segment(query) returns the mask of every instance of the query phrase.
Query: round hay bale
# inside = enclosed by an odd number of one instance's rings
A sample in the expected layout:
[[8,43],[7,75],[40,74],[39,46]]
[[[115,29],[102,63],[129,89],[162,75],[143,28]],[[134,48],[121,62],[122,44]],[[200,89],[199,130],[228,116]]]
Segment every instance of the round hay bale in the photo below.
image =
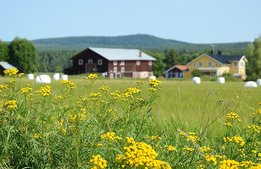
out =
[[225,78],[223,77],[218,77],[217,81],[219,82],[217,83],[224,84],[225,82]]
[[261,79],[257,79],[257,82],[256,82],[258,86],[261,86]]
[[51,79],[50,76],[43,74],[44,75],[40,75],[36,76],[36,83],[50,84],[51,83]]
[[61,75],[61,80],[68,80],[68,75]]
[[149,80],[156,80],[156,76],[149,76]]
[[249,81],[245,83],[245,87],[252,88],[256,88],[257,87],[257,83],[253,81]]
[[55,73],[53,76],[53,79],[58,81],[59,79],[60,81],[60,74],[59,73]]
[[193,77],[192,80],[192,82],[196,84],[200,84],[201,82],[201,81],[200,77]]
[[33,80],[34,78],[34,74],[27,74],[27,78],[30,80]]

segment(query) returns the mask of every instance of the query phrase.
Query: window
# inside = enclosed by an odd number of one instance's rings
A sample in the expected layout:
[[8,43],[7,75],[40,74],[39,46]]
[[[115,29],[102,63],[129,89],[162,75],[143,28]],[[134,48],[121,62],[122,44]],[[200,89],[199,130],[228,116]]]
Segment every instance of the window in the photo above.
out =
[[102,59],[98,59],[98,65],[102,65],[103,64],[103,60]]
[[125,72],[125,67],[121,67],[121,72]]
[[138,59],[136,62],[137,67],[138,66],[140,66],[140,61]]
[[234,67],[237,67],[237,62],[232,63],[234,64]]
[[215,67],[218,67],[218,64],[216,62]]
[[149,61],[148,64],[150,66],[152,66],[152,61]]
[[242,67],[240,68],[244,67],[244,62],[242,61],[240,62],[239,63],[239,67]]
[[113,67],[113,71],[116,72],[117,72],[117,67]]
[[93,62],[93,60],[92,59],[88,59],[88,64],[92,64]]
[[116,66],[117,65],[117,61],[113,61],[113,65]]
[[120,65],[122,66],[125,65],[125,61],[121,61]]
[[193,68],[197,67],[195,66],[197,65],[193,64]]
[[198,67],[202,67],[202,63],[200,61],[198,64]]
[[208,62],[208,67],[212,67],[212,62]]
[[83,59],[78,59],[78,65],[83,65]]

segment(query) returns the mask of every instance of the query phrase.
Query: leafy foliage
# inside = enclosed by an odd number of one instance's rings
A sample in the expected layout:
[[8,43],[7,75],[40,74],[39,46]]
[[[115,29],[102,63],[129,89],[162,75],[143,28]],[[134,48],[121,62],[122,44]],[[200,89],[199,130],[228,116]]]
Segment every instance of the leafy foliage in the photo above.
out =
[[8,62],[16,66],[22,71],[26,73],[34,72],[35,71],[34,66],[35,66],[36,54],[36,50],[34,46],[31,42],[26,39],[15,38],[8,46],[8,51],[9,57]]
[[200,70],[196,69],[194,69],[191,73],[193,77],[201,77],[203,74]]
[[249,45],[249,51],[248,49],[249,59],[249,69],[248,71],[249,75],[248,79],[256,80],[257,78],[261,78],[261,37],[257,38],[253,43],[254,44]]
[[3,61],[7,59],[8,57],[8,43],[0,41],[0,61]]

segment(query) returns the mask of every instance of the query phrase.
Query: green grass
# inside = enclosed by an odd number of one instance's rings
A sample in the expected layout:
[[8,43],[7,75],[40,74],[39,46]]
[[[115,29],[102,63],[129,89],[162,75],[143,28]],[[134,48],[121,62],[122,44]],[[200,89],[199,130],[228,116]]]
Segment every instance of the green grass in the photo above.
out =
[[[134,167],[134,163],[139,168],[144,168],[145,163],[154,168],[152,162],[163,164],[158,168],[196,168],[202,164],[207,168],[217,168],[228,160],[236,160],[240,162],[248,160],[260,166],[259,152],[260,146],[259,140],[261,112],[257,111],[255,115],[250,114],[259,108],[261,88],[249,89],[244,87],[244,82],[229,82],[222,85],[215,82],[204,81],[199,85],[195,85],[190,81],[178,80],[163,81],[159,90],[156,82],[148,83],[146,79],[137,84],[138,80],[132,79],[108,80],[110,79],[85,80],[81,78],[71,77],[71,81],[76,84],[76,89],[70,86],[75,86],[70,82],[63,84],[57,81],[52,81],[51,87],[43,84],[37,84],[24,78],[20,79],[16,77],[16,83],[8,78],[0,78],[0,86],[0,168],[90,168],[96,166],[93,155],[98,155],[107,161],[108,168],[119,168],[123,165],[129,169]],[[131,163],[132,158],[139,160],[151,158],[147,162],[141,163],[135,161]],[[212,149],[204,153],[199,149],[205,145]],[[110,90],[98,90],[102,85],[108,85]],[[29,83],[30,89],[23,93],[25,88]],[[224,122],[230,123],[232,126],[224,126]],[[159,155],[148,156],[149,152]],[[134,141],[128,141],[127,137],[131,137]],[[213,156],[214,161],[209,160],[209,156]],[[175,150],[169,150],[172,146]],[[218,156],[224,156],[221,160]]]

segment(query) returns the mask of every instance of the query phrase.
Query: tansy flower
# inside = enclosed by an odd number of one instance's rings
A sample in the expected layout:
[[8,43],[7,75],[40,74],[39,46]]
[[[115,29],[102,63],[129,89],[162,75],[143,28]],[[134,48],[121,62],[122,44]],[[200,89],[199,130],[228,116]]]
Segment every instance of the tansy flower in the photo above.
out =
[[14,68],[12,68],[4,70],[4,74],[9,75],[9,76],[16,75],[18,73],[18,69]]
[[103,169],[107,167],[107,161],[102,158],[101,155],[93,155],[91,159],[90,158],[90,163],[94,166],[90,169]]
[[228,160],[230,159],[226,160],[222,160],[220,164],[220,169],[226,169],[230,168],[237,169],[239,165],[239,162],[238,162],[234,160]]
[[122,138],[118,136],[113,132],[108,132],[103,134],[102,134],[99,136],[103,139],[105,139],[111,141],[115,141],[123,139]]
[[17,108],[17,101],[15,100],[8,100],[3,103],[3,107],[7,108],[8,109],[13,109]]
[[41,87],[38,91],[37,89],[37,93],[41,94],[43,96],[47,96],[51,95],[51,86],[47,85],[43,87]]
[[87,79],[92,80],[98,79],[98,75],[96,74],[90,73],[92,74],[88,74],[87,77]]

